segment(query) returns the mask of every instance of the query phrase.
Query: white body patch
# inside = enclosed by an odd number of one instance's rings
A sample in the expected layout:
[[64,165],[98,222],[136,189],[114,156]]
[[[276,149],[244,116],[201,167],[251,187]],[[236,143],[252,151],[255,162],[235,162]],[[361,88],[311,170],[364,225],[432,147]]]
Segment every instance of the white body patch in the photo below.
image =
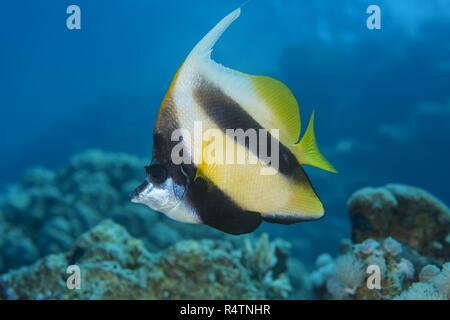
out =
[[198,216],[193,208],[185,201],[181,200],[175,207],[167,211],[163,211],[163,213],[167,215],[170,218],[177,221],[188,223],[197,224],[201,224],[202,222]]

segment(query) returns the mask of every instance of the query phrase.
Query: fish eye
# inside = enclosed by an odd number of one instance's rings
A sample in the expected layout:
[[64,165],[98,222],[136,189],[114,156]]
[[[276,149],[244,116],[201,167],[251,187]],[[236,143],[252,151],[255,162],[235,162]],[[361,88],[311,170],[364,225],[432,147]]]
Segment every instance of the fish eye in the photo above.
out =
[[148,177],[154,182],[161,183],[166,180],[167,176],[167,170],[162,164],[158,163],[154,163],[149,166],[145,167]]

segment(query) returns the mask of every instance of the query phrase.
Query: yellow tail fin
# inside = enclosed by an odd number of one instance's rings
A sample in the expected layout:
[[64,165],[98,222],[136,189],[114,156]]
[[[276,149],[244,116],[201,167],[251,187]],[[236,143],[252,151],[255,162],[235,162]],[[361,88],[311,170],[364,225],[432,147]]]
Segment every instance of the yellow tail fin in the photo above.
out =
[[321,153],[317,145],[315,136],[314,131],[314,110],[306,131],[303,137],[299,143],[293,146],[293,151],[296,156],[298,161],[303,164],[314,166],[331,172],[337,173],[336,169],[333,166]]

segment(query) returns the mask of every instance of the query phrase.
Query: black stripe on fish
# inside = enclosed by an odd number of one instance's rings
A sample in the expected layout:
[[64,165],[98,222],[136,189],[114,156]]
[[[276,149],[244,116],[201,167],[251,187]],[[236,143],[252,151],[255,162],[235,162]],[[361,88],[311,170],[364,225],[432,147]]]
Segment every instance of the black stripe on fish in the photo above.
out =
[[260,213],[242,210],[235,202],[216,186],[199,177],[191,182],[187,189],[185,196],[188,202],[196,212],[202,223],[227,233],[236,235],[240,234],[249,233],[253,231],[261,224],[262,220]]
[[[257,150],[253,150],[249,145],[248,139],[245,139],[245,147],[252,152],[255,156],[259,158],[259,133],[261,129],[265,129],[235,101],[230,97],[225,94],[217,87],[204,79],[194,92],[194,98],[210,119],[214,121],[218,127],[226,133],[227,128],[232,130],[241,129],[245,132],[249,129],[255,129],[257,133]],[[279,166],[278,171],[282,174],[288,177],[294,177],[293,173],[300,165],[293,153],[288,148],[278,141],[279,145]],[[267,131],[267,155],[271,156],[271,145],[272,139],[277,140]],[[234,137],[235,142],[240,142]]]
[[176,107],[171,96],[169,95],[164,100],[163,104],[160,109],[157,119],[153,135],[153,148],[152,163],[158,162],[165,166],[168,171],[168,175],[173,179],[174,183],[180,186],[185,186],[187,182],[187,178],[183,174],[180,169],[180,165],[175,165],[171,159],[171,153],[174,147],[180,141],[171,141],[171,137],[174,130],[179,129],[179,121]]
[[[201,177],[193,180],[192,175],[185,195],[185,199],[195,211],[202,223],[227,233],[236,235],[253,232],[263,220],[270,223],[275,223],[288,225],[296,223],[322,219],[325,215],[317,219],[286,215],[281,215],[275,214],[262,216],[259,212],[246,211],[241,208],[228,196],[218,187],[211,182],[208,182]],[[300,167],[299,174],[303,173],[305,181],[310,184],[309,179]],[[195,174],[195,165],[189,165],[191,174]]]
[[164,100],[160,108],[157,118],[155,126],[155,131],[160,133],[166,136],[170,140],[171,135],[174,130],[179,128],[179,123],[177,109],[174,102],[171,94],[164,98]]

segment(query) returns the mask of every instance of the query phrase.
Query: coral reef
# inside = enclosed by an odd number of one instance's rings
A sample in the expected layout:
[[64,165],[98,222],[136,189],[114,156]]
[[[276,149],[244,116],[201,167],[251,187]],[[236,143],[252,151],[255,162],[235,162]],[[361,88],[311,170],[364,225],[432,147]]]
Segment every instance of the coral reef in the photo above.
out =
[[297,300],[311,300],[316,298],[314,294],[311,280],[310,271],[306,267],[300,260],[290,257],[287,261],[286,265],[287,267],[287,272],[286,272],[289,277],[292,289],[291,293],[288,299]]
[[431,265],[425,266],[420,273],[419,278],[420,281],[412,284],[408,289],[395,298],[398,300],[450,300],[450,263],[445,263],[442,268],[442,272],[437,266]]
[[[0,198],[0,274],[0,298],[9,299],[260,299],[450,299],[450,211],[443,203],[422,189],[403,185],[392,184],[379,188],[364,188],[355,192],[347,202],[352,227],[350,240],[342,240],[339,257],[333,258],[327,252],[316,258],[315,269],[311,274],[301,260],[290,257],[291,245],[305,241],[301,237],[284,240],[269,241],[267,233],[256,239],[254,235],[233,237],[201,225],[188,225],[171,220],[144,207],[129,202],[128,193],[142,180],[144,160],[126,154],[89,150],[73,157],[67,166],[58,171],[37,168],[27,171],[20,182],[10,186]],[[80,290],[68,290],[66,267],[73,264],[79,265],[82,272],[82,286]],[[380,271],[380,288],[367,286],[371,274],[375,269]],[[307,245],[300,246],[306,253]]]
[[[311,279],[316,295],[323,299],[409,299],[450,299],[450,263],[445,263],[442,267],[442,271],[435,265],[424,265],[427,258],[421,256],[414,250],[389,237],[379,242],[373,239],[368,239],[361,243],[350,245],[345,241],[341,251],[341,255],[334,259],[326,253],[317,258],[316,264],[317,270],[311,274]],[[369,277],[373,272],[374,265],[380,272],[380,288],[370,287],[367,283]],[[421,270],[418,274],[415,270]]]
[[357,289],[360,287],[364,280],[365,276],[364,264],[351,253],[348,253],[337,258],[335,265],[334,271],[331,276],[327,281],[326,285],[329,292],[332,296],[337,299],[341,299],[345,298],[350,295],[355,295]]
[[290,247],[290,243],[280,239],[275,240],[271,243],[267,234],[263,234],[257,242],[251,241],[249,237],[244,240],[245,247],[242,251],[242,261],[244,266],[251,272],[252,278],[262,282],[270,289],[269,292],[276,292],[276,296],[268,295],[268,298],[288,298],[291,288],[289,281],[284,273],[288,269],[286,265]]
[[340,250],[340,255],[334,259],[328,254],[320,255],[316,261],[316,269],[311,275],[311,280],[315,294],[323,299],[450,299],[450,248],[449,244],[450,212],[446,206],[437,199],[422,189],[398,184],[391,184],[380,188],[367,187],[357,191],[351,196],[347,203],[352,226],[351,234],[353,241],[343,239]]
[[352,225],[352,241],[358,243],[370,238],[379,240],[387,237],[391,237],[417,251],[423,256],[434,258],[436,263],[440,263],[450,259],[450,212],[446,205],[430,194],[422,189],[410,186],[397,184],[389,184],[384,187],[376,188],[369,187],[358,190],[351,196],[347,203],[349,213]]
[[[259,240],[249,241],[243,249],[235,249],[229,241],[213,240],[189,240],[179,242],[160,253],[149,253],[141,241],[130,236],[124,228],[110,220],[106,220],[80,237],[68,252],[49,255],[30,266],[18,268],[0,276],[0,298],[7,299],[263,299],[267,298],[278,299],[287,298],[291,290],[289,279],[286,273],[287,248],[286,243],[277,240],[271,243],[265,234]],[[72,264],[78,265],[81,272],[80,289],[68,289],[66,283],[68,276],[65,269]],[[255,265],[255,268],[245,267]],[[252,253],[247,250],[253,248]]]
[[0,270],[6,270],[17,265],[25,265],[36,261],[39,256],[39,251],[31,240],[26,236],[24,234],[21,229],[15,227],[11,224],[7,223],[2,217],[0,212]]
[[152,251],[159,251],[183,239],[224,238],[223,233],[201,225],[186,225],[169,219],[142,206],[130,203],[128,195],[143,179],[145,160],[124,153],[109,153],[98,150],[88,150],[71,158],[68,165],[56,172],[41,168],[35,168],[27,171],[20,182],[10,186],[5,194],[0,197],[0,273],[9,269],[27,265],[46,255],[65,251],[71,248],[77,237],[93,227],[105,218],[110,218],[124,226],[133,236],[141,238],[148,249]]

